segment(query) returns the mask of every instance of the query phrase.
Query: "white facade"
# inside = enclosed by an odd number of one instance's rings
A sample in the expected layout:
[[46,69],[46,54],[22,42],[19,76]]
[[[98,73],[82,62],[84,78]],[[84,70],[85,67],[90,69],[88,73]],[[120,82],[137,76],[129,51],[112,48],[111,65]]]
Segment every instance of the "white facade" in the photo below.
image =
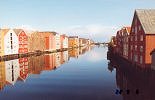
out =
[[61,44],[60,41],[60,35],[58,34],[55,35],[56,48],[56,49],[60,49]]
[[18,54],[19,44],[18,37],[15,32],[11,29],[6,33],[6,35],[4,37],[4,55]]
[[68,48],[68,37],[66,35],[63,41],[63,48]]
[[16,60],[5,61],[5,68],[6,74],[5,72],[6,76],[6,81],[13,85],[15,84],[20,74],[19,61],[18,59],[14,59]]
[[152,62],[151,60],[152,64],[151,62],[151,68],[155,70],[155,50],[154,53],[153,51],[151,55],[152,57]]

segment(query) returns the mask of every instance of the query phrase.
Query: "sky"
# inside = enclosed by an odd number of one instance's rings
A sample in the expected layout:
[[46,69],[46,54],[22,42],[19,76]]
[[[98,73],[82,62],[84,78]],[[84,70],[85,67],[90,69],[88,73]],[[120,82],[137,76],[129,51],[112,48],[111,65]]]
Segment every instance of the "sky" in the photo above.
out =
[[88,38],[92,39],[97,42],[105,42],[109,41],[111,36],[116,34],[116,31],[120,29],[121,27],[126,26],[131,26],[133,16],[135,9],[155,9],[155,0],[0,0],[0,28],[21,28],[33,30],[44,31],[55,31],[61,34],[66,34],[70,36],[75,35],[77,35],[81,37]]

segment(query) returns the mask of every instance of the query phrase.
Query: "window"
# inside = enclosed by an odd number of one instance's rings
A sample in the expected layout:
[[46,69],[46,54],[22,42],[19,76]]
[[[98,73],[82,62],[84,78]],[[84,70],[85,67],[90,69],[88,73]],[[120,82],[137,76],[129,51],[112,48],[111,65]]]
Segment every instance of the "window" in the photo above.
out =
[[133,47],[131,44],[131,49],[132,51]]
[[138,60],[138,56],[136,55],[134,55],[134,61],[137,62]]
[[143,35],[140,35],[140,41],[143,41]]
[[143,46],[140,46],[140,52],[143,52]]
[[140,59],[140,64],[144,63],[143,62],[143,58],[141,54]]
[[135,45],[135,49],[137,52],[137,45]]

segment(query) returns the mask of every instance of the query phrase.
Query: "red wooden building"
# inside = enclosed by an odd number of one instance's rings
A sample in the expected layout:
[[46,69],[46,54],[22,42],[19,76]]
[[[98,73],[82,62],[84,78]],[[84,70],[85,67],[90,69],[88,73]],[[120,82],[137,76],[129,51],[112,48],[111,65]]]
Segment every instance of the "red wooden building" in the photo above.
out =
[[144,66],[147,65],[151,64],[151,58],[150,53],[155,47],[155,9],[149,9],[147,10],[139,9],[135,11],[132,23],[130,35],[130,49],[129,53],[130,57],[130,61],[131,61],[138,65],[142,67],[146,67]]
[[38,32],[38,35],[39,33],[42,37],[43,39],[44,37],[45,45],[45,50],[47,51],[56,50],[56,45],[55,40],[56,42],[55,37],[56,33],[54,32]]
[[14,31],[17,35],[18,36],[19,46],[18,53],[21,54],[29,52],[28,51],[28,37],[25,31],[21,29],[14,29]]
[[120,31],[117,31],[116,38],[116,46],[117,44],[116,48],[116,52],[121,56],[123,55],[123,39],[122,30],[118,30]]
[[127,59],[128,59],[129,55],[128,52],[129,54],[129,39],[131,27],[123,27],[122,29],[122,33],[123,37],[122,35],[123,48],[123,57]]

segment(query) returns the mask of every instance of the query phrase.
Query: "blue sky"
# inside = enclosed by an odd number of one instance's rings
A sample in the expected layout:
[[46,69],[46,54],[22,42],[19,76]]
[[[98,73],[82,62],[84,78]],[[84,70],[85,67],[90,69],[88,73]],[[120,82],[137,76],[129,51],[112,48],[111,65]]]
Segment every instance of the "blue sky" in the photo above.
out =
[[136,9],[148,9],[155,8],[155,0],[1,0],[0,5],[0,27],[3,28],[9,27],[12,28],[21,28],[19,27],[30,29],[39,30],[56,31],[61,33],[65,33],[69,35],[78,35],[82,37],[86,37],[94,39],[96,41],[108,41],[111,35],[115,34],[117,30],[123,26],[130,26],[131,24],[135,8]]

